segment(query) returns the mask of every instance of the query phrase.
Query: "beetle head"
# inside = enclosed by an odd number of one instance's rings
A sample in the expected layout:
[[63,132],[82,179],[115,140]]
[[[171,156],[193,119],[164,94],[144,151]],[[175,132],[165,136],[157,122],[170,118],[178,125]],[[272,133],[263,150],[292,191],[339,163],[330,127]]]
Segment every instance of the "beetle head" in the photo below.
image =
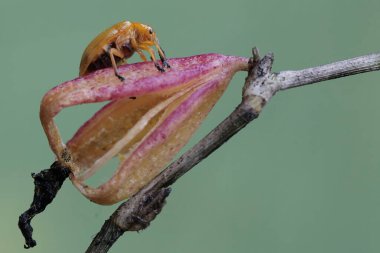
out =
[[133,23],[136,36],[136,40],[139,42],[144,42],[144,43],[148,42],[152,42],[156,41],[156,34],[150,26],[139,23]]

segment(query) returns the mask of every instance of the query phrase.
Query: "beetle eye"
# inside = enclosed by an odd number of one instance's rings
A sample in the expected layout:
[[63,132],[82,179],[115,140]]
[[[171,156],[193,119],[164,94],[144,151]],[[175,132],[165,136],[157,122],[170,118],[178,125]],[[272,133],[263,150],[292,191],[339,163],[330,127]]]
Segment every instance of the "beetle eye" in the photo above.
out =
[[149,33],[152,34],[153,33],[152,29],[149,29]]

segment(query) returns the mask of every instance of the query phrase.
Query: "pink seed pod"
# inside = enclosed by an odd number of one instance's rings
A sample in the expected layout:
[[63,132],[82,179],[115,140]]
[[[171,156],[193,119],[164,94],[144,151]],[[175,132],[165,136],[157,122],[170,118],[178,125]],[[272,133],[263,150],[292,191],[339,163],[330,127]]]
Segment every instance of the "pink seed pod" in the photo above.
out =
[[[187,142],[221,96],[235,73],[249,68],[247,58],[214,54],[206,54],[191,57],[172,59],[168,61],[172,68],[163,73],[157,71],[153,64],[148,62],[124,65],[119,67],[119,73],[126,79],[122,82],[116,78],[112,69],[102,69],[87,76],[78,78],[61,84],[47,92],[41,102],[40,118],[51,148],[58,160],[70,168],[72,182],[82,194],[92,201],[99,204],[113,204],[131,196],[153,179],[173,158]],[[83,124],[65,145],[60,136],[58,128],[53,119],[63,108],[86,103],[104,102],[111,101]],[[112,177],[106,182],[95,188],[85,184],[85,180],[91,176],[115,155],[121,159],[118,167]]]

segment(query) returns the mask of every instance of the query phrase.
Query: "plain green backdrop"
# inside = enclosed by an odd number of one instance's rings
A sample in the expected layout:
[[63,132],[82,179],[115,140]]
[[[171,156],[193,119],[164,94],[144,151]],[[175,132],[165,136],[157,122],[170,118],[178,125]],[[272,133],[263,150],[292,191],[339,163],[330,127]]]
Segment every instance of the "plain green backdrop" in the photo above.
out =
[[[33,183],[29,174],[48,167],[54,159],[39,122],[39,103],[44,93],[52,87],[77,76],[80,57],[88,42],[102,30],[119,21],[126,19],[146,23],[154,27],[169,57],[180,57],[212,52],[249,57],[252,46],[257,46],[263,54],[270,51],[275,53],[275,71],[305,68],[379,51],[380,47],[380,0],[292,0],[166,1],[103,1],[36,1],[0,0],[0,112],[1,116],[0,133],[1,170],[0,183],[0,252],[84,252],[104,221],[117,206],[99,206],[88,201],[67,181],[53,204],[33,221],[38,246],[28,251],[23,249],[23,239],[17,227],[18,215],[28,207],[32,199]],[[258,120],[251,124],[175,184],[167,205],[159,216],[146,231],[125,234],[109,252],[181,252],[266,252],[271,253],[346,252],[380,252],[380,112],[380,72],[375,72],[331,81],[279,93],[269,103]],[[240,73],[233,80],[225,94],[187,147],[195,143],[233,110],[239,101],[245,73]],[[95,105],[72,108],[64,111],[57,120],[64,137],[68,138],[99,106]]]

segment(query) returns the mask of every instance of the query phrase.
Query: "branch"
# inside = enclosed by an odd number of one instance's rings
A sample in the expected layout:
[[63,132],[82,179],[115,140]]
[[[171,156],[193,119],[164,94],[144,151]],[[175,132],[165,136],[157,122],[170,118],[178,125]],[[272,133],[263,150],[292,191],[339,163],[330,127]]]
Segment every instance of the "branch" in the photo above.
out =
[[345,60],[317,67],[296,71],[283,71],[278,74],[277,78],[281,83],[281,88],[282,90],[300,86],[333,79],[367,72],[379,70],[380,68],[380,54],[372,54],[363,56],[347,60]]
[[274,58],[273,54],[267,54],[264,58],[260,59],[257,49],[253,48],[253,56],[250,60],[250,66],[248,76],[244,85],[242,101],[230,115],[197,144],[169,166],[151,182],[127,201],[120,205],[117,209],[104,224],[88,248],[86,253],[94,253],[107,252],[121,235],[126,231],[137,231],[146,228],[161,210],[170,191],[169,187],[179,178],[214,151],[253,120],[257,118],[265,105],[277,91],[356,74],[373,71],[380,70],[380,54],[373,54],[325,65],[297,71],[285,71],[278,73],[271,73]]

